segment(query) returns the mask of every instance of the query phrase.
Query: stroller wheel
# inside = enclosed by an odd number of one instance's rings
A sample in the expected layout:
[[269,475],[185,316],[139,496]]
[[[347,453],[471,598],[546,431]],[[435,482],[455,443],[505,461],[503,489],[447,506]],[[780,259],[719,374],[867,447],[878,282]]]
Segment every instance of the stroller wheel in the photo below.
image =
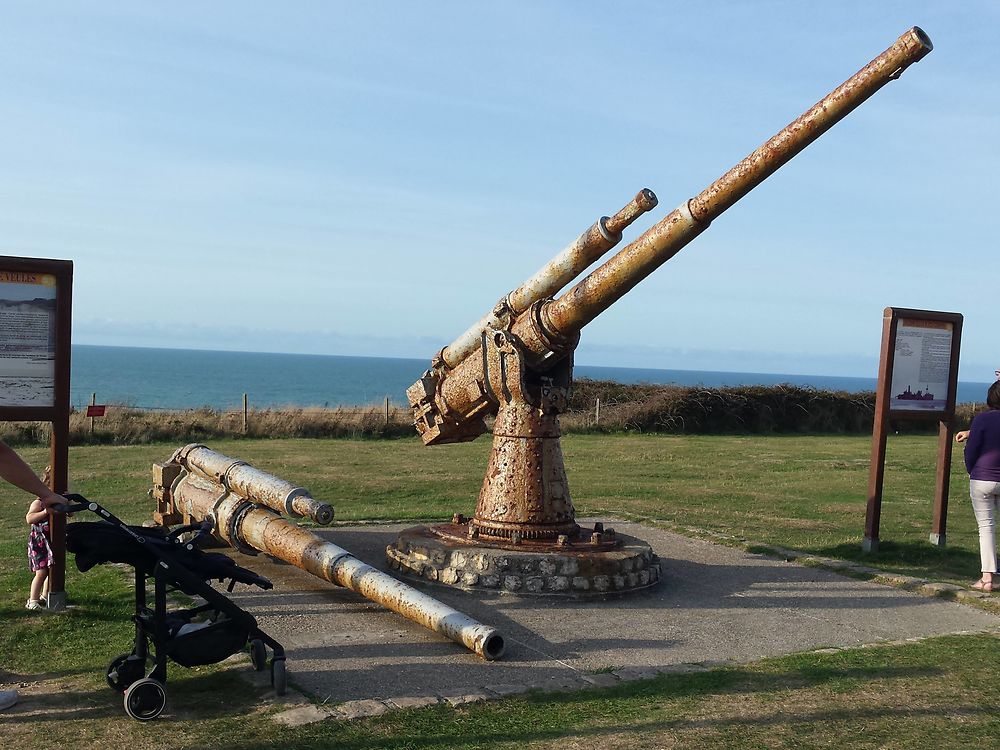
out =
[[144,721],[153,719],[160,715],[165,706],[166,700],[165,687],[159,682],[151,678],[144,678],[135,682],[126,689],[124,696],[124,705],[126,713],[133,719]]
[[285,660],[283,659],[272,659],[271,666],[271,682],[278,696],[283,696],[287,688],[287,683],[285,665]]
[[107,683],[112,690],[121,693],[125,692],[129,685],[145,676],[145,661],[130,653],[126,653],[118,656],[110,662],[106,672]]
[[267,664],[267,654],[265,645],[261,639],[252,639],[249,644],[251,662],[255,670],[259,672],[264,670]]

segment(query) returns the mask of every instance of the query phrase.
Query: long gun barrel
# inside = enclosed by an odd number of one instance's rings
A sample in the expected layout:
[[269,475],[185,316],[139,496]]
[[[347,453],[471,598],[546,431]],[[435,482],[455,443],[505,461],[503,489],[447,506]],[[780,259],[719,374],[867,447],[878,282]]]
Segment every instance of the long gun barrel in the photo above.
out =
[[[488,660],[498,659],[505,650],[504,639],[498,631],[405,584],[361,561],[348,551],[281,517],[273,510],[252,502],[234,491],[226,491],[219,482],[194,472],[180,472],[168,487],[153,488],[168,491],[166,499],[187,523],[211,520],[215,536],[246,554],[264,553],[298,567],[315,576],[344,587],[460,644]],[[162,474],[165,466],[158,465]]]
[[315,500],[307,490],[254,467],[243,461],[231,458],[199,444],[190,444],[178,450],[170,460],[183,466],[186,470],[200,475],[245,498],[294,517],[308,517],[322,525],[327,525],[334,520],[334,511],[331,505]]
[[[615,255],[555,301],[546,304],[537,317],[549,339],[556,340],[573,336],[708,227],[711,222],[890,81],[899,77],[905,68],[923,58],[934,46],[920,27],[912,27],[884,52],[693,198],[686,202]],[[536,336],[524,336],[524,343],[535,356],[535,367],[551,357],[551,348]],[[526,334],[526,325],[514,332]]]
[[657,197],[646,187],[638,193],[632,201],[611,217],[602,217],[519,287],[503,297],[491,312],[474,324],[440,353],[440,359],[447,368],[454,368],[480,347],[481,334],[488,328],[501,326],[522,313],[536,301],[550,297],[559,291],[602,255],[621,241],[622,231],[643,214],[657,205]]

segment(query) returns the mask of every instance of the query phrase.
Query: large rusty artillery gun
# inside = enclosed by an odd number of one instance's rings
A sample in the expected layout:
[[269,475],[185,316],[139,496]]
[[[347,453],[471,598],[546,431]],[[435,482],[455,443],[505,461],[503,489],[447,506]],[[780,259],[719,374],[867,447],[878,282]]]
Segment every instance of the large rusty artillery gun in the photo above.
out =
[[[407,390],[418,432],[427,446],[468,441],[487,431],[486,418],[495,416],[493,450],[473,518],[455,517],[452,524],[407,530],[386,552],[393,565],[434,580],[470,588],[500,588],[533,593],[623,591],[655,583],[659,570],[650,551],[599,526],[584,530],[576,522],[559,443],[558,414],[565,409],[572,380],[573,354],[583,328],[710,226],[711,222],[891,80],[933,49],[923,30],[913,27],[876,58],[702,191],[682,204],[560,296],[555,295],[617,241],[623,228],[657,202],[647,190],[616,216],[610,239],[600,233],[601,221],[523,285],[501,299],[495,309],[435,357],[429,370]],[[511,560],[510,551],[525,555],[519,571]]]

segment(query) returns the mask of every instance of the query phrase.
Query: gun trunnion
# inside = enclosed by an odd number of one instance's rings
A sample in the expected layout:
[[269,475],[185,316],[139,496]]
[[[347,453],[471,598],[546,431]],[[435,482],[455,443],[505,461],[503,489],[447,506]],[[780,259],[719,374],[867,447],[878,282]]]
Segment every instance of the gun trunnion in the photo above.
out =
[[[594,252],[576,253],[577,263],[552,262],[562,270],[559,274],[545,267],[433,359],[431,368],[407,390],[417,430],[426,445],[468,441],[487,431],[486,418],[495,415],[493,451],[473,518],[456,517],[451,524],[406,530],[387,551],[390,562],[403,571],[466,588],[498,588],[534,593],[621,591],[655,583],[659,569],[647,548],[608,567],[590,565],[631,544],[602,529],[582,530],[576,523],[559,445],[558,414],[564,410],[572,380],[573,353],[583,328],[706,229],[721,214],[885,85],[932,50],[931,40],[915,26],[882,53],[694,197],[686,201],[558,297],[554,295],[611,245],[596,239],[594,226],[574,244],[587,244]],[[426,555],[467,560],[471,549],[499,564],[471,575],[464,564],[428,564]],[[501,564],[510,562],[509,556],[481,550],[528,551],[535,550],[523,574]],[[566,574],[535,575],[540,561],[557,559],[550,555],[571,555],[555,566]],[[633,220],[655,199],[642,201],[642,194],[623,210]],[[647,583],[629,573],[649,571]],[[591,576],[578,575],[581,567],[591,569]]]

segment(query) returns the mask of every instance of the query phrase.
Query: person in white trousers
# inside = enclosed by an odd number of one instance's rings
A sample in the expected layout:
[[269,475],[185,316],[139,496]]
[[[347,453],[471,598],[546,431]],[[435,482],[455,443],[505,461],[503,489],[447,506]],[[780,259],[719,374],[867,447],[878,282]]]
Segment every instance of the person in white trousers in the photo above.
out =
[[970,497],[978,526],[982,574],[980,579],[972,584],[972,588],[986,592],[992,592],[997,571],[995,530],[1000,498],[1000,381],[996,381],[988,390],[986,403],[988,410],[975,416],[965,442],[965,464],[970,476]]

